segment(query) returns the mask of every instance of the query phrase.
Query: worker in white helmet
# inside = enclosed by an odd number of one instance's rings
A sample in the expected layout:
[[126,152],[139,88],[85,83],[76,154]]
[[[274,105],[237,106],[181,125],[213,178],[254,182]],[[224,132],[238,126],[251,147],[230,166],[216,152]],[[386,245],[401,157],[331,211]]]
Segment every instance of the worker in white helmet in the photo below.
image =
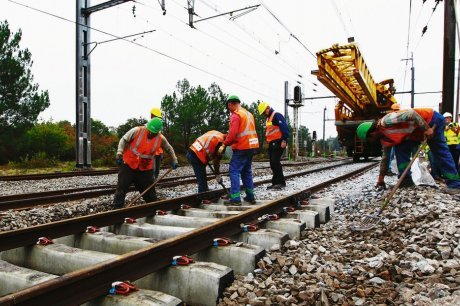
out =
[[460,128],[458,124],[452,121],[453,117],[451,113],[445,112],[443,115],[445,119],[446,127],[445,125],[444,135],[448,146],[456,167],[458,173],[459,171],[459,162],[460,152],[458,149],[460,142]]

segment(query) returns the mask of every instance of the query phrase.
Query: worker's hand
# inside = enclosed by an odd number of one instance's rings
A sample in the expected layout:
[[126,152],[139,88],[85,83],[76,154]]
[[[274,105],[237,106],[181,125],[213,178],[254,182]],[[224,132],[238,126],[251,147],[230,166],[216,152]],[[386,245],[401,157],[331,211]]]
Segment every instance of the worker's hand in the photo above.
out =
[[174,169],[174,170],[178,168],[179,166],[179,164],[177,163],[172,163],[172,169]]
[[376,189],[379,190],[386,190],[386,185],[384,181],[378,181],[375,186]]
[[223,183],[223,179],[221,175],[219,173],[215,178],[218,183],[221,184]]
[[217,154],[219,155],[217,156],[221,156],[223,155],[226,148],[226,147],[223,143],[219,148]]
[[427,139],[431,139],[434,135],[434,132],[432,128],[428,128],[424,133],[424,135],[425,135]]
[[121,154],[117,154],[116,163],[118,165],[122,165],[123,163],[123,158]]
[[286,148],[287,144],[287,141],[286,140],[282,140],[280,145],[282,149],[283,147],[283,149]]

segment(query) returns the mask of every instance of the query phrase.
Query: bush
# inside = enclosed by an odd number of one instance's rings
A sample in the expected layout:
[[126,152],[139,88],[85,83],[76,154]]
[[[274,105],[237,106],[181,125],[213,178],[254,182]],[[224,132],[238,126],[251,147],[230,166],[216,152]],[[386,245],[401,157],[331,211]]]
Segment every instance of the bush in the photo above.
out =
[[14,168],[28,169],[29,168],[45,168],[54,167],[58,165],[59,161],[51,157],[48,157],[46,153],[44,152],[39,152],[30,157],[27,155],[23,158],[22,158],[17,162],[10,162],[9,165]]

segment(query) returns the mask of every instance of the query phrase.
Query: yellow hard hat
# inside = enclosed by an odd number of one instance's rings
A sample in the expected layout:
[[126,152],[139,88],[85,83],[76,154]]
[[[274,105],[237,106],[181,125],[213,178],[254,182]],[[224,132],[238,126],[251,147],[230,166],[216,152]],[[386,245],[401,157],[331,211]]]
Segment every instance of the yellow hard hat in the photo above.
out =
[[258,111],[261,116],[265,111],[269,105],[267,102],[261,101],[260,101],[258,105]]
[[162,118],[162,113],[160,108],[155,107],[150,110],[152,111],[150,111],[153,116],[160,118]]
[[400,104],[396,103],[395,103],[391,105],[391,109],[395,111],[399,111],[400,109]]

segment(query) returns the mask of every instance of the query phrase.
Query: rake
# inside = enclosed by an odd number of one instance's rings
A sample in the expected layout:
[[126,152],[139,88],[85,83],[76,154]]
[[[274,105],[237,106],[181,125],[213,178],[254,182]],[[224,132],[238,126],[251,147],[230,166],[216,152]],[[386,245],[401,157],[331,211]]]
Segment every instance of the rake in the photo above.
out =
[[390,202],[392,198],[401,184],[406,175],[410,169],[413,163],[418,156],[420,152],[424,149],[427,143],[427,139],[425,139],[414,155],[412,159],[405,169],[401,176],[398,180],[396,184],[391,190],[384,200],[383,203],[373,214],[364,216],[359,223],[351,225],[350,228],[353,231],[365,231],[369,230],[373,228],[380,222],[382,218],[381,214],[386,208]]

